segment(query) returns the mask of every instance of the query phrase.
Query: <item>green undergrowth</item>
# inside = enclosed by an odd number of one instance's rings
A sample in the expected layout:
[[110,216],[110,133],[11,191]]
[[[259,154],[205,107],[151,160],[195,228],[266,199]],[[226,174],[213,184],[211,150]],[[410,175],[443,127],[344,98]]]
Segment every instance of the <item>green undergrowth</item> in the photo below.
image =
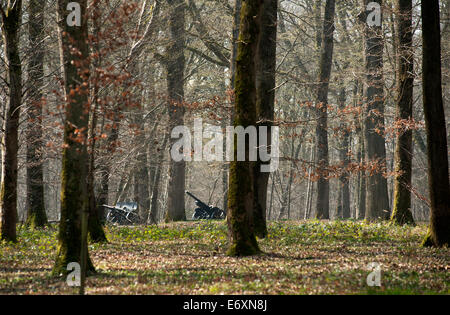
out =
[[297,222],[274,222],[269,225],[269,232],[268,239],[277,240],[286,245],[300,243],[309,244],[338,241],[345,241],[361,243],[374,242],[387,242],[392,241],[409,243],[414,242],[419,242],[423,236],[423,227],[419,227],[415,228],[407,225],[401,226],[395,226],[386,222],[374,223],[369,224],[362,221],[345,220],[339,220],[335,221],[319,221]]
[[[88,277],[87,294],[450,294],[450,284],[449,267],[450,253],[448,248],[422,248],[420,243],[427,231],[426,223],[415,226],[394,226],[387,223],[368,223],[350,220],[344,221],[286,221],[268,222],[268,237],[257,240],[263,254],[241,258],[230,257],[226,255],[228,247],[227,226],[225,221],[205,221],[183,222],[146,226],[105,226],[108,243],[89,245],[90,256],[97,270],[95,275]],[[23,226],[18,226],[18,243],[0,242],[0,294],[71,294],[75,291],[58,278],[52,277],[51,272],[56,254],[58,226],[53,224],[43,229],[30,231]],[[367,266],[374,261],[380,264],[382,274],[381,287],[369,287],[366,283],[366,278],[370,271]]]
[[134,242],[151,241],[158,241],[182,239],[197,240],[222,241],[226,239],[227,235],[226,225],[217,222],[209,221],[202,221],[189,224],[177,223],[159,225],[128,227],[109,227],[107,230],[107,239],[114,240]]

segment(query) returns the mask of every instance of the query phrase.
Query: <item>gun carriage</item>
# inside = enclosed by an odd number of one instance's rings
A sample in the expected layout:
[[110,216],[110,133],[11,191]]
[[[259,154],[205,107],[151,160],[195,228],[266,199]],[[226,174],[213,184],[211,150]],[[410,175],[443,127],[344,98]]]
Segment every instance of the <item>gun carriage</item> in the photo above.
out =
[[207,205],[194,195],[188,191],[186,191],[186,194],[190,196],[190,197],[194,199],[197,207],[194,211],[192,218],[194,220],[199,220],[204,219],[208,220],[217,219],[222,220],[220,219],[225,219],[226,215],[226,212],[220,208]]

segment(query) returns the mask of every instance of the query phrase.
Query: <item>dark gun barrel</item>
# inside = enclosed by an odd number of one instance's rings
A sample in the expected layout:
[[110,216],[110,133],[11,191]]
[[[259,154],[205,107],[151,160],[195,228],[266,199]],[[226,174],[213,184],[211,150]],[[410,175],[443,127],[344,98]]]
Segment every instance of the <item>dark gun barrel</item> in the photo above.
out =
[[216,207],[213,207],[206,204],[194,195],[188,191],[185,191],[187,195],[188,195],[195,200],[198,207],[194,212],[193,219],[224,219],[226,215],[226,213],[222,210]]
[[199,199],[191,193],[188,191],[186,191],[187,196],[188,195],[198,202],[198,205],[202,207],[206,207],[209,208],[209,206],[204,203]]

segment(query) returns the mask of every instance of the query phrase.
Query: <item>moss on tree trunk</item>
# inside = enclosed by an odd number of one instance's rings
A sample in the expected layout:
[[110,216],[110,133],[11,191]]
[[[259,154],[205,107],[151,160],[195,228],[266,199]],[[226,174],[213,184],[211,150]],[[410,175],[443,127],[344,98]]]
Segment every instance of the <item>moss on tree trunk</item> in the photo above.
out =
[[87,0],[80,1],[82,26],[68,26],[66,22],[68,0],[58,0],[59,34],[61,56],[64,72],[64,85],[66,106],[64,136],[64,146],[62,160],[62,169],[61,176],[62,180],[61,193],[61,215],[58,238],[58,249],[53,274],[67,274],[67,265],[71,262],[78,262],[82,266],[81,255],[82,245],[86,258],[86,271],[95,271],[89,256],[86,242],[82,243],[82,216],[87,217],[89,209],[88,186],[88,167],[87,136],[90,106],[89,101],[89,65],[87,39],[88,41],[87,17],[86,12]]
[[[237,161],[237,137],[235,134],[234,149],[234,159],[230,164],[227,220],[229,232],[230,244],[227,254],[231,256],[246,256],[256,254],[260,252],[255,236],[253,219],[255,202],[254,183],[254,168],[256,163],[249,161],[249,143],[245,145],[246,153],[246,161]],[[236,62],[235,89],[235,111],[234,126],[241,126],[245,128],[252,125],[256,126],[256,107],[257,95],[255,78],[256,74],[256,60],[263,4],[263,0],[242,1],[239,39]]]
[[19,113],[22,100],[22,73],[21,62],[19,52],[19,30],[21,22],[21,14],[22,0],[17,0],[11,8],[9,3],[7,8],[2,7],[2,23],[1,28],[3,37],[4,53],[7,65],[7,78],[9,89],[8,100],[6,106],[4,122],[4,130],[2,142],[2,169],[0,195],[0,239],[10,241],[16,242],[17,204],[17,182],[18,162],[17,158],[18,146]]
[[[277,24],[277,16],[278,0],[263,0],[262,15],[260,19],[260,29],[258,41],[257,55],[255,64],[256,70],[255,78],[257,94],[256,105],[257,121],[263,121],[257,126],[266,126],[268,131],[267,138],[261,141],[258,134],[258,148],[267,145],[270,149],[271,143],[271,128],[274,117],[276,58]],[[261,162],[259,158],[253,169],[255,178],[254,183],[255,203],[253,216],[254,220],[255,233],[258,237],[263,238],[267,236],[266,212],[267,208],[267,188],[269,177],[269,172],[261,172]]]
[[[397,119],[407,120],[412,118],[413,88],[414,77],[413,72],[412,24],[412,0],[397,0],[397,12],[398,48],[397,64],[398,68],[397,98],[396,102],[397,108]],[[400,130],[397,136],[395,155],[395,169],[393,210],[391,216],[391,222],[399,225],[408,224],[414,224],[414,221],[411,210],[411,192],[410,192],[412,172],[412,156],[413,152],[412,139],[412,130],[407,130],[403,132]]]
[[423,242],[423,246],[450,246],[450,191],[448,165],[448,160],[447,139],[444,108],[442,94],[441,52],[439,4],[438,0],[421,1],[423,51],[422,66],[423,102],[427,136],[428,172],[429,189],[431,208],[430,224],[428,233]]

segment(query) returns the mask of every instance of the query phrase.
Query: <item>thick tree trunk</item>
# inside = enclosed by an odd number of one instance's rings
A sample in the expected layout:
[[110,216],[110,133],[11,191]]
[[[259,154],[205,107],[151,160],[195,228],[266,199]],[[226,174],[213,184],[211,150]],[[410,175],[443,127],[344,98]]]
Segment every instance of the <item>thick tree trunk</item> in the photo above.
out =
[[45,3],[37,0],[30,0],[28,9],[29,13],[29,22],[28,26],[29,38],[29,44],[33,49],[28,66],[29,98],[27,109],[28,113],[28,124],[26,132],[27,136],[27,176],[26,180],[27,186],[26,204],[27,216],[27,225],[33,228],[46,226],[47,222],[47,217],[45,209],[44,198],[43,168],[42,155],[43,148],[42,139],[42,99],[43,95],[42,92],[44,72],[44,48],[43,44],[44,34],[44,21]]
[[[397,119],[408,120],[412,118],[413,92],[414,75],[413,70],[414,57],[412,45],[412,0],[398,0],[396,9],[397,11],[398,57],[397,65],[398,69],[397,98],[396,102],[397,108]],[[397,135],[395,153],[395,170],[393,208],[391,219],[392,222],[400,225],[407,224],[414,224],[414,221],[411,210],[411,197],[412,157],[413,152],[412,139],[412,130],[403,131],[399,130]]]
[[21,18],[22,0],[17,0],[11,8],[9,3],[6,9],[2,5],[2,23],[1,27],[3,38],[4,52],[7,68],[7,79],[9,86],[9,95],[6,106],[4,121],[4,132],[2,142],[2,167],[0,201],[0,229],[1,239],[16,242],[17,206],[17,182],[18,162],[17,158],[18,148],[18,136],[20,107],[22,102],[22,71],[19,50],[19,31],[21,23]]
[[[267,138],[263,143],[267,144],[270,149],[271,141],[271,128],[274,117],[275,89],[276,57],[277,23],[277,16],[278,0],[264,0],[260,25],[259,42],[256,64],[256,79],[257,99],[256,103],[257,121],[264,121],[258,124],[259,127],[266,126],[268,131]],[[255,174],[254,182],[255,204],[253,216],[256,237],[264,238],[267,234],[266,214],[267,208],[267,190],[269,176],[269,172],[261,172],[261,161],[255,163],[254,176]],[[258,143],[258,148],[262,145]]]
[[[328,143],[327,120],[328,91],[331,72],[334,45],[333,40],[333,36],[335,28],[334,24],[335,4],[335,0],[326,0],[323,29],[323,35],[321,49],[319,76],[319,83],[317,95],[317,102],[316,113],[317,117],[316,136],[317,155],[316,156],[317,167],[321,169],[326,169],[329,163],[328,156]],[[316,216],[319,219],[329,219],[329,184],[328,179],[321,175],[317,183]]]
[[[91,118],[89,129],[89,152],[88,179],[88,199],[89,205],[88,230],[91,241],[97,243],[108,242],[101,223],[103,210],[102,206],[97,203],[94,187],[95,183],[95,161],[96,157],[95,154],[97,135],[96,131],[97,125],[97,120],[98,100],[100,91],[98,74],[95,70],[100,67],[100,61],[97,57],[92,64],[92,68],[94,69],[94,82],[91,112]],[[99,22],[100,16],[98,1],[93,1],[94,8],[93,17],[94,31],[97,35],[100,31],[100,26]],[[94,52],[100,56],[100,47],[97,41],[93,48]]]
[[[234,126],[241,126],[245,128],[252,125],[256,125],[256,108],[257,94],[255,81],[256,77],[256,68],[255,61],[257,56],[258,43],[262,11],[264,4],[263,0],[244,1],[241,8],[239,41],[236,62],[235,95],[235,111]],[[254,162],[249,162],[249,145],[246,143],[246,161],[237,161],[237,139],[235,135],[234,150],[234,159],[230,164],[227,220],[230,240],[230,245],[227,254],[233,256],[244,256],[256,254],[260,251],[255,236],[253,222],[253,217],[255,200],[254,187]]]
[[[369,26],[365,20],[365,38],[366,82],[365,99],[367,103],[367,115],[365,121],[365,149],[367,153],[367,160],[373,162],[378,162],[382,168],[385,165],[386,157],[386,152],[384,136],[384,92],[383,88],[384,84],[383,79],[383,42],[382,25]],[[366,178],[366,209],[365,220],[372,221],[389,218],[389,206],[387,180],[383,177],[381,168]],[[369,2],[376,2],[381,6],[383,1],[364,0],[365,9]]]
[[[184,54],[185,40],[185,5],[183,1],[179,0],[169,0],[170,7],[169,28],[171,36],[171,43],[168,48],[167,53],[167,84],[169,103],[169,125],[171,130],[176,126],[184,125],[184,114],[185,110],[183,106],[184,94],[184,76],[185,58]],[[171,159],[169,167],[168,199],[167,204],[166,221],[181,221],[186,220],[185,207],[185,160],[177,162]],[[174,143],[175,139],[170,139],[170,148]]]
[[[61,62],[63,66],[66,109],[64,136],[64,144],[62,162],[61,214],[58,238],[58,252],[52,274],[68,274],[67,265],[71,262],[79,262],[83,270],[84,263],[83,255],[86,260],[86,270],[95,271],[93,265],[89,257],[86,239],[82,235],[82,229],[87,231],[88,199],[87,183],[88,163],[88,157],[86,144],[89,114],[89,101],[88,96],[89,90],[88,79],[89,73],[88,48],[87,44],[88,38],[87,18],[86,14],[87,0],[79,1],[81,12],[81,26],[70,26],[66,23],[69,12],[66,7],[70,0],[58,0],[59,37],[61,54]],[[78,50],[75,54],[73,49]]]
[[430,225],[428,233],[423,243],[426,246],[450,246],[450,191],[448,165],[448,160],[447,139],[444,108],[443,104],[441,80],[442,80],[441,69],[441,46],[440,33],[439,0],[429,0],[427,1],[422,1],[421,8],[422,19],[423,61],[422,67],[423,85],[423,99],[427,138],[428,168],[429,190],[431,205],[431,210]]
[[[234,92],[235,87],[236,65],[236,61],[238,44],[238,40],[240,28],[240,13],[242,5],[242,0],[235,0],[235,4],[234,8],[233,17],[232,42],[230,60],[230,85],[229,87],[230,91]],[[222,167],[222,181],[223,203],[223,210],[226,211],[228,210],[228,181],[229,165],[225,162]],[[234,120],[233,114],[234,116],[233,110],[224,122],[222,126],[224,128]],[[234,95],[232,92],[230,95],[230,104],[234,105]],[[226,143],[224,143],[223,148],[224,155],[224,159],[226,159]]]

